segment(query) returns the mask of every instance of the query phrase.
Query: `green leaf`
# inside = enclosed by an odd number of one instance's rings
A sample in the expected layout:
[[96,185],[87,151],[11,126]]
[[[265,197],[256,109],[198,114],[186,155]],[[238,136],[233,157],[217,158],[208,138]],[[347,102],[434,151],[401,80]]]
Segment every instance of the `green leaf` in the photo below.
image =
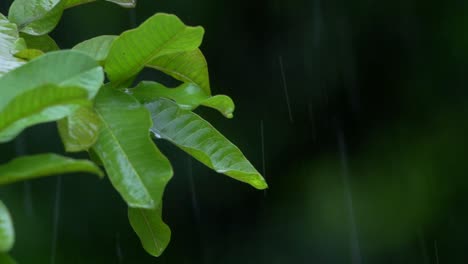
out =
[[52,51],[59,50],[60,49],[55,41],[48,35],[34,36],[23,33],[20,33],[20,35],[26,42],[27,47],[30,49],[35,49],[43,51],[44,53]]
[[163,222],[161,214],[162,214],[162,208],[163,207],[159,206],[155,209],[149,209],[133,208],[129,207],[128,211],[128,215],[131,226],[139,237],[144,249],[153,256],[160,256],[167,246],[170,240],[171,234],[170,228]]
[[44,54],[41,50],[33,49],[24,49],[14,54],[15,57],[28,61],[38,57]]
[[20,66],[26,62],[19,58],[15,57],[12,55],[26,48],[26,45],[24,44],[24,40],[20,39],[17,27],[14,23],[9,22],[6,17],[0,14],[0,76]]
[[114,3],[119,5],[125,8],[134,8],[136,5],[137,0],[106,0],[106,1]]
[[43,35],[48,33],[53,30],[60,20],[63,10],[65,1],[61,0],[15,0],[10,7],[8,17],[10,21],[16,23],[18,26],[20,31],[32,35]]
[[166,157],[156,148],[149,135],[149,130],[152,125],[149,113],[140,103],[131,96],[115,89],[105,86],[101,90],[96,98],[95,108],[102,124],[98,140],[92,148],[103,162],[112,184],[122,196],[129,206],[150,209],[155,208],[160,204],[165,186],[172,176],[172,168]]
[[151,130],[157,138],[163,138],[173,143],[185,151],[204,164],[218,172],[229,176],[240,181],[247,183],[258,189],[263,189],[267,188],[267,184],[264,179],[259,173],[244,156],[240,150],[228,140],[206,121],[194,113],[190,111],[182,109],[172,101],[165,99],[160,99],[144,105],[151,113],[153,121],[153,125]]
[[88,101],[94,97],[103,82],[103,74],[102,69],[96,62],[81,52],[73,51],[59,51],[46,54],[0,77],[0,87],[2,87],[2,95],[0,99],[0,142],[9,141],[28,126],[40,123],[58,120],[72,113],[81,105],[89,104]]
[[81,107],[69,116],[65,118],[58,121],[58,130],[66,151],[71,152],[76,152],[80,151],[87,150],[95,143],[98,137],[99,133],[100,120],[99,118],[91,107]]
[[104,176],[102,172],[95,164],[88,160],[78,160],[54,154],[49,153],[43,154],[20,157],[0,166],[0,184],[9,184],[15,182],[48,176],[78,172],[85,172],[95,174],[101,177]]
[[5,264],[16,264],[16,261],[9,256],[10,255],[0,253],[0,263]]
[[207,62],[204,56],[200,50],[196,48],[196,50],[175,53],[157,57],[148,63],[147,66],[161,71],[171,76],[176,79],[186,83],[194,83],[204,91],[208,96],[211,95]]
[[[115,3],[125,8],[134,8],[136,5],[137,0],[106,0],[106,1]],[[66,8],[70,8],[75,6],[92,2],[97,1],[95,0],[67,0],[66,3]]]
[[96,60],[100,62],[104,62],[107,57],[112,43],[118,36],[104,35],[102,36],[96,37],[77,44],[73,49],[81,51],[85,53]]
[[[0,200],[0,252],[7,252],[13,247],[15,239],[15,235],[13,226],[13,222],[11,218],[10,214],[7,208],[4,203]],[[3,263],[5,262],[0,262]]]
[[235,108],[234,103],[230,97],[223,95],[209,96],[197,85],[190,83],[183,84],[176,88],[168,88],[161,84],[154,82],[142,81],[134,88],[127,91],[141,102],[145,103],[147,102],[151,102],[162,97],[174,100],[181,108],[191,110],[196,108],[201,105],[213,108],[219,111],[225,116],[229,118],[233,118],[233,112]]
[[106,64],[106,71],[111,81],[123,81],[135,75],[158,56],[181,52],[194,50],[198,48],[203,38],[204,30],[202,27],[189,27],[184,25],[176,16],[167,14],[156,14],[147,20],[137,28],[125,32],[114,41],[111,47]]
[[62,87],[54,85],[46,85],[32,90],[27,91],[19,95],[12,100],[0,111],[0,142],[6,142],[11,140],[27,127],[37,124],[58,120],[70,115],[82,105],[89,104],[87,91],[81,88],[75,87]]

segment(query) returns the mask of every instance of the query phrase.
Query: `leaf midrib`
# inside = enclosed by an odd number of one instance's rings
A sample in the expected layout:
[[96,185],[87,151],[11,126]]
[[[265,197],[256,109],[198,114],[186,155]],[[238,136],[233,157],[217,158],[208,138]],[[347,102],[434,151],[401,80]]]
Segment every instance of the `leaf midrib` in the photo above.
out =
[[135,175],[139,178],[141,183],[144,188],[145,192],[151,200],[153,204],[153,208],[155,206],[153,198],[150,194],[146,187],[142,178],[135,168],[134,168],[133,164],[130,160],[130,159],[124,150],[124,149],[121,143],[117,138],[99,110],[100,109],[96,108],[96,112],[99,117],[106,128],[107,129],[121,151],[121,152],[129,164],[131,164],[131,168]]

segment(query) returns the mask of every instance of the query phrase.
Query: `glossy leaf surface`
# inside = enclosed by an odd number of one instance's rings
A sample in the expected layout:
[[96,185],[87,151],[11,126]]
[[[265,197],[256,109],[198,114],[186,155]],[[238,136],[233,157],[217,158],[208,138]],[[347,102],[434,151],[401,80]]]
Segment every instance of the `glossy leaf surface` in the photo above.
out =
[[87,160],[79,160],[49,153],[47,154],[42,154],[20,157],[0,166],[0,184],[5,184],[47,176],[78,172],[83,172],[95,174],[99,176],[103,176],[101,170],[93,163]]
[[196,108],[201,105],[216,109],[228,118],[233,118],[233,112],[235,108],[234,103],[230,97],[223,95],[209,96],[200,88],[196,85],[191,83],[185,83],[176,88],[168,88],[159,83],[146,81],[142,81],[134,88],[129,90],[130,93],[141,102],[150,102],[162,97],[171,99],[177,102],[177,103],[181,108],[191,110]]
[[9,22],[6,17],[0,14],[0,76],[20,66],[25,63],[25,61],[12,55],[26,48],[26,46],[20,37],[18,32],[17,27],[14,23]]
[[201,42],[203,37],[204,31],[203,27],[189,27],[184,25],[176,16],[167,14],[156,14],[147,20],[137,28],[123,33],[113,43],[106,62],[106,71],[111,81],[123,81],[135,75],[149,63],[157,57],[169,54],[193,50],[197,49]]
[[0,252],[6,252],[10,250],[13,246],[15,240],[15,236],[12,219],[8,210],[4,203],[0,200]]
[[142,244],[145,250],[150,254],[154,256],[160,256],[170,242],[171,232],[170,228],[163,222],[162,217],[162,209],[159,205],[157,209],[149,209],[133,208],[129,207],[128,211],[128,215],[131,226],[139,237]]
[[194,113],[190,111],[182,109],[175,103],[166,99],[160,99],[145,105],[152,115],[153,123],[151,130],[156,137],[165,139],[173,143],[185,151],[204,164],[218,172],[229,176],[240,181],[247,183],[258,189],[263,189],[267,188],[267,184],[264,179],[260,174],[244,156],[238,148],[228,140],[206,121]]
[[0,142],[9,141],[26,127],[40,123],[58,120],[72,113],[81,105],[89,104],[88,100],[94,97],[103,81],[102,69],[89,57],[79,52],[61,51],[46,54],[6,74],[0,78],[0,87],[2,87],[2,96],[0,100]]
[[81,51],[85,53],[94,59],[101,62],[105,61],[107,57],[112,43],[117,37],[117,36],[104,35],[90,39],[80,43],[73,47],[73,49]]
[[147,66],[161,71],[185,83],[191,83],[195,84],[205,92],[207,96],[211,95],[207,62],[203,54],[199,49],[195,49],[195,50],[164,55],[156,58],[148,63]]
[[58,130],[66,151],[71,152],[75,152],[80,151],[87,150],[95,143],[97,139],[99,134],[100,120],[99,118],[91,107],[81,107],[67,117],[58,121]]
[[53,30],[60,20],[64,6],[64,0],[15,0],[10,7],[8,17],[10,21],[16,23],[20,31],[37,36],[46,34]]
[[73,87],[61,87],[54,85],[47,85],[31,90],[27,91],[19,95],[9,102],[0,112],[0,142],[5,142],[11,140],[27,127],[37,124],[58,120],[72,114],[77,109],[82,105],[89,104],[87,91],[81,88]]
[[172,169],[168,160],[156,147],[150,139],[149,130],[152,125],[149,113],[140,103],[131,96],[123,92],[104,86],[96,98],[96,111],[102,123],[98,140],[93,148],[105,167],[108,175],[113,185],[119,192],[130,207],[135,207],[151,209],[157,207],[161,201],[165,186],[172,176]]
[[14,54],[15,57],[28,61],[29,61],[40,56],[44,54],[41,50],[33,49],[24,49]]

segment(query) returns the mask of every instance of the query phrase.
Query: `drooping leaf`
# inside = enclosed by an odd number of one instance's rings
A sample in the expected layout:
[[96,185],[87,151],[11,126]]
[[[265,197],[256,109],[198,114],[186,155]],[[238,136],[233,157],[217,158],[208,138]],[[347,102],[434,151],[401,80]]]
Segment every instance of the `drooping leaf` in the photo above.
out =
[[128,215],[131,226],[139,237],[144,249],[153,256],[160,256],[167,246],[170,241],[171,233],[170,228],[163,222],[162,217],[162,209],[161,205],[154,209],[149,209],[133,208],[129,207],[128,211]]
[[162,97],[174,100],[181,108],[191,110],[196,108],[201,105],[213,108],[219,111],[225,116],[229,118],[233,118],[233,112],[235,108],[234,103],[230,97],[223,95],[209,96],[198,86],[192,83],[185,83],[176,88],[168,88],[161,84],[154,82],[142,81],[134,88],[127,91],[141,102],[146,103]]
[[93,38],[80,43],[73,47],[73,49],[81,51],[98,61],[101,62],[105,61],[107,57],[112,43],[118,36],[104,35],[97,37]]
[[113,43],[106,62],[106,71],[111,81],[122,81],[135,75],[149,63],[159,56],[175,53],[194,50],[198,48],[202,40],[204,29],[201,27],[189,27],[185,25],[174,15],[164,14],[159,13],[151,17],[136,29],[127,31],[120,35]]
[[49,153],[47,154],[42,154],[20,157],[0,166],[0,184],[9,184],[15,182],[37,178],[55,175],[78,172],[83,172],[95,174],[101,177],[103,176],[102,171],[95,164],[88,160],[78,160],[54,154]]
[[19,95],[9,102],[0,112],[0,142],[6,142],[11,140],[27,127],[37,124],[42,123],[59,120],[73,113],[82,105],[89,105],[87,90],[77,87],[63,87],[50,84],[27,91]]
[[58,50],[60,49],[55,41],[48,35],[34,36],[23,33],[20,33],[20,35],[26,42],[27,48],[31,49],[35,49],[43,51],[44,53],[47,52]]
[[28,34],[37,36],[46,34],[53,30],[60,20],[64,7],[64,0],[15,0],[10,7],[8,17],[10,21],[16,23],[20,31]]
[[0,85],[2,92],[0,99],[0,142],[8,141],[28,126],[40,123],[58,120],[70,114],[81,105],[87,104],[89,99],[93,98],[103,82],[103,75],[102,68],[90,57],[80,52],[74,51],[59,51],[46,54],[0,77]]
[[13,246],[15,240],[15,236],[12,219],[8,210],[4,203],[0,200],[0,253],[9,251]]
[[156,147],[150,138],[149,130],[152,125],[149,113],[136,99],[125,93],[106,86],[101,89],[96,99],[95,109],[102,123],[99,137],[92,149],[96,152],[106,168],[107,173],[113,185],[119,192],[130,207],[134,207],[151,209],[156,207],[160,204],[164,189],[166,184],[172,176],[172,169],[168,160]]
[[24,41],[19,36],[16,24],[9,22],[6,17],[0,14],[0,76],[20,66],[26,62],[21,59],[14,56],[14,54],[26,48]]
[[0,263],[5,264],[16,264],[16,261],[7,254],[5,253],[0,253]]
[[[106,0],[106,1],[115,3],[125,8],[132,8],[136,6],[136,4],[137,0]],[[67,0],[66,3],[66,8],[70,8],[75,6],[92,2],[97,1],[95,0]]]
[[98,137],[99,131],[100,122],[99,118],[91,107],[80,107],[74,112],[69,116],[65,118],[58,121],[58,130],[66,151],[71,152],[76,152],[80,151],[87,150],[95,143]]
[[44,54],[41,50],[33,49],[24,49],[14,54],[15,57],[28,61],[38,57]]
[[263,189],[267,188],[267,184],[264,179],[260,174],[244,156],[240,150],[206,121],[191,111],[182,109],[175,103],[167,99],[162,98],[144,105],[152,114],[153,124],[151,130],[157,138],[163,138],[173,143],[185,151],[204,164],[218,172],[229,176],[240,181],[247,183],[258,189]]
[[176,79],[186,83],[194,83],[204,91],[208,97],[211,94],[207,62],[203,54],[198,48],[194,50],[169,54],[157,57],[148,63],[147,66],[161,71],[171,76]]

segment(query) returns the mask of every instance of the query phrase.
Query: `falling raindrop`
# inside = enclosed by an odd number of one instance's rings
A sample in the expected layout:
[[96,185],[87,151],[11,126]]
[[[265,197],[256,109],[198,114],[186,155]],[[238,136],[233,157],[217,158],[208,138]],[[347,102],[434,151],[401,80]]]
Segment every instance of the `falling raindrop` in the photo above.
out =
[[[266,179],[266,168],[265,151],[264,128],[264,124],[263,120],[260,120],[260,125],[261,143],[262,161],[262,174],[265,179]],[[265,188],[264,193],[265,197],[267,195],[267,191]]]
[[54,206],[53,223],[52,243],[51,252],[51,264],[55,264],[56,260],[57,244],[58,236],[59,218],[60,214],[61,186],[61,176],[58,176],[56,185],[55,202]]
[[121,246],[120,237],[120,233],[117,233],[116,236],[116,252],[118,260],[118,263],[121,264],[123,263],[123,255]]
[[437,240],[434,240],[434,246],[435,256],[436,264],[439,264],[439,256],[438,249]]
[[281,74],[283,86],[286,100],[290,122],[293,123],[293,117],[290,102],[289,95],[286,78],[284,69],[282,56],[278,56],[279,63],[280,67]]
[[348,216],[350,224],[350,235],[351,263],[354,264],[358,264],[362,263],[358,236],[357,229],[354,212],[352,196],[352,192],[350,187],[349,176],[349,171],[348,164],[347,153],[344,135],[342,131],[338,128],[337,135],[338,145],[341,163],[342,169],[342,177],[344,189],[345,200],[348,212]]
[[424,262],[422,263],[427,264],[429,263],[429,258],[428,254],[425,240],[424,235],[421,229],[420,231],[419,229],[418,234],[418,238],[422,255]]

